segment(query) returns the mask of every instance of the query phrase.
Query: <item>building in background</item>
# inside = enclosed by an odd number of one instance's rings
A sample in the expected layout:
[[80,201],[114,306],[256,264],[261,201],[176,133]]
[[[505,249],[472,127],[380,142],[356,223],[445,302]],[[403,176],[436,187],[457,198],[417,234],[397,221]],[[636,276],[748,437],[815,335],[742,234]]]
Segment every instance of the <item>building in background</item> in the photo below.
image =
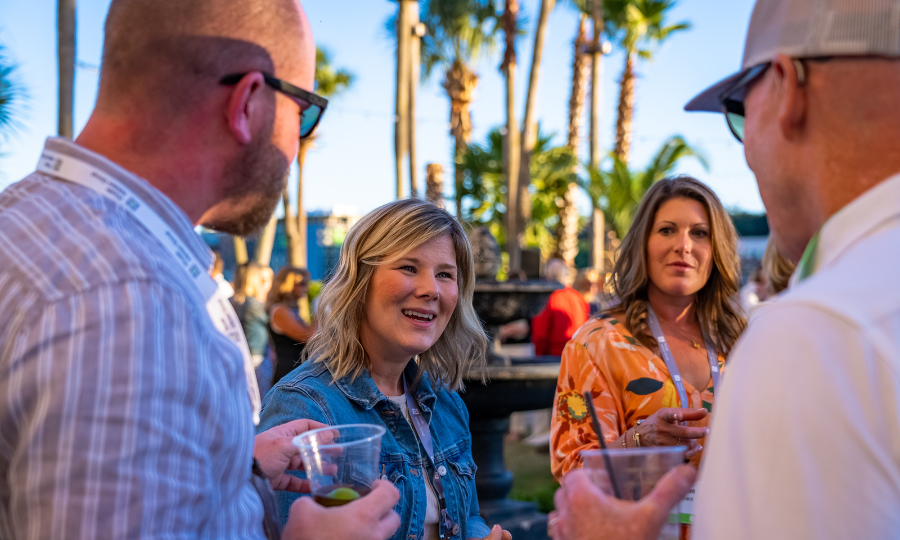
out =
[[[351,227],[361,218],[354,206],[336,205],[331,209],[309,211],[307,218],[307,265],[313,280],[322,280],[337,263],[343,242]],[[225,263],[224,276],[231,281],[236,264],[235,261],[234,246],[231,236],[227,234],[201,229],[200,234],[210,248],[219,252]],[[284,230],[284,220],[280,219],[277,225],[276,233],[270,265],[275,272],[287,264],[287,242]],[[247,238],[247,251],[251,258],[256,250],[257,238]]]

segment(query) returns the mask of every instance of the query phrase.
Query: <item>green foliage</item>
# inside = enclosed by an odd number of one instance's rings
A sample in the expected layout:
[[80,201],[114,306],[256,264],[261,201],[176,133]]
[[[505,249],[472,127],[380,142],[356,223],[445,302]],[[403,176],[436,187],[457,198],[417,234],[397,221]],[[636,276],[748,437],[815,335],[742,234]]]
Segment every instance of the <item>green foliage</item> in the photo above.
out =
[[25,90],[18,81],[16,76],[17,66],[4,47],[0,44],[0,142],[4,142],[22,126],[17,117],[23,112],[24,102],[27,96]]
[[318,94],[327,98],[331,98],[349,89],[355,79],[355,75],[348,70],[344,69],[335,69],[332,65],[332,58],[330,54],[327,50],[317,47],[316,54],[315,87]]
[[769,227],[766,214],[755,214],[737,210],[732,210],[730,215],[737,231],[740,236],[769,236]]
[[635,213],[645,194],[652,184],[671,174],[680,160],[686,157],[694,157],[707,169],[707,162],[701,153],[692,147],[680,136],[674,136],[666,140],[644,170],[631,170],[622,161],[611,155],[609,161],[608,170],[600,170],[588,167],[588,179],[581,183],[588,193],[595,208],[603,210],[607,221],[622,239],[631,225]]
[[[556,240],[553,232],[558,222],[558,212],[569,183],[578,181],[575,171],[578,164],[577,159],[567,146],[553,146],[554,134],[543,133],[539,131],[530,164],[531,184],[529,188],[531,196],[532,219],[527,225],[524,236],[526,245],[541,248],[544,253],[552,252]],[[471,143],[459,161],[464,174],[463,189],[463,220],[476,224],[488,225],[500,244],[505,245],[506,208],[507,188],[502,172],[503,158],[503,137],[498,127],[490,131],[484,144]]]
[[423,77],[429,77],[436,66],[448,66],[457,60],[469,65],[475,64],[482,53],[490,54],[494,51],[501,28],[496,0],[422,0],[423,22],[426,28],[426,33],[422,40],[421,56],[423,69]]
[[622,47],[627,54],[637,54],[644,59],[652,59],[652,47],[659,44],[676,32],[689,29],[691,24],[684,22],[667,26],[666,15],[676,4],[676,0],[604,0],[604,18],[606,33],[610,40]]

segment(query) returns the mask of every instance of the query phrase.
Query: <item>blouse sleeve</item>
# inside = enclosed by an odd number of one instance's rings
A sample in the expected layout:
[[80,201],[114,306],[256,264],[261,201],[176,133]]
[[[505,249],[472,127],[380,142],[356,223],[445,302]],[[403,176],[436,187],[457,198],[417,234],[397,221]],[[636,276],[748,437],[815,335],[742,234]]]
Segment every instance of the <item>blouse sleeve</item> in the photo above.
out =
[[590,321],[568,343],[563,352],[553,411],[551,430],[551,466],[554,476],[559,480],[570,470],[581,466],[580,451],[599,449],[599,443],[593,428],[587,404],[583,396],[584,392],[590,391],[607,444],[616,440],[621,434],[621,400],[616,398],[621,393],[610,385],[608,370],[603,368],[609,359],[609,355],[615,356],[618,350],[609,346],[605,328],[600,327],[602,321]]

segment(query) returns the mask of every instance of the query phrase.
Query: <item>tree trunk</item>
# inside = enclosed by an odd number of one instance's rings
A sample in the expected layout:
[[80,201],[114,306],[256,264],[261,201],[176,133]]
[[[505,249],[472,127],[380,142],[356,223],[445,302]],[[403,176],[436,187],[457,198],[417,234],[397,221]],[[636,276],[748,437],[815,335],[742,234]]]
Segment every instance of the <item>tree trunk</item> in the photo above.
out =
[[307,220],[303,202],[304,180],[304,167],[306,154],[311,144],[310,140],[304,140],[300,142],[298,153],[298,179],[297,202],[296,234],[294,240],[294,246],[292,246],[293,258],[293,266],[306,267],[307,263]]
[[[581,128],[584,120],[585,94],[590,56],[586,53],[587,37],[587,15],[582,15],[579,24],[577,36],[574,43],[574,51],[571,93],[569,103],[569,120],[567,145],[577,157],[581,138]],[[574,259],[578,251],[577,241],[578,225],[578,216],[575,204],[575,194],[577,190],[574,183],[569,183],[558,211],[557,242],[555,256],[563,259],[570,268],[574,268]]]
[[591,44],[591,83],[590,128],[590,163],[592,168],[599,168],[601,157],[600,134],[600,117],[602,105],[602,62],[603,46],[602,42],[603,20],[602,0],[592,0],[592,9],[593,38]]
[[58,135],[73,139],[73,114],[74,86],[76,55],[75,29],[76,0],[58,0],[58,66],[59,74],[58,103]]
[[410,30],[409,59],[410,70],[409,77],[409,103],[407,119],[408,131],[407,139],[409,155],[410,197],[419,197],[418,193],[416,145],[416,99],[417,89],[420,77],[421,47],[421,37],[424,33],[424,28],[419,19],[419,2],[412,2],[408,8],[409,26]]
[[506,49],[501,69],[506,75],[506,108],[507,122],[503,148],[504,171],[507,184],[507,209],[506,214],[507,236],[506,241],[510,268],[517,271],[521,265],[520,243],[522,234],[519,227],[517,210],[520,206],[519,171],[521,160],[521,151],[515,107],[515,81],[516,61],[515,42],[519,7],[518,0],[506,0],[503,24],[506,40]]
[[239,265],[244,264],[248,262],[248,253],[246,243],[243,237],[237,236],[233,236],[233,240],[236,264]]
[[450,127],[451,135],[455,141],[454,161],[455,173],[455,193],[457,216],[459,220],[463,218],[462,211],[463,169],[458,165],[470,139],[472,127],[469,106],[478,82],[478,77],[458,57],[447,71],[443,85],[450,99],[451,104],[450,117]]
[[408,126],[409,98],[409,46],[411,31],[407,25],[409,5],[408,0],[398,0],[397,29],[396,95],[395,124],[395,149],[396,171],[396,198],[400,199],[403,193],[404,173],[404,160],[408,147],[407,139],[409,132]]
[[[529,188],[531,180],[530,171],[531,159],[536,142],[537,132],[537,125],[536,121],[540,74],[548,18],[555,5],[555,0],[542,0],[538,21],[535,32],[532,61],[527,92],[521,139],[521,154],[519,168],[517,207],[507,210],[516,213],[516,229],[521,235],[531,215],[531,204]],[[510,270],[516,270],[521,268],[521,251],[517,249],[517,259],[513,260],[513,253],[510,251]]]
[[289,266],[295,266],[293,252],[297,234],[296,229],[296,221],[293,214],[290,202],[289,189],[285,188],[283,195],[284,223],[284,228],[287,246],[286,255],[286,264]]
[[441,208],[444,208],[443,192],[444,172],[442,164],[432,163],[426,166],[426,199]]
[[587,36],[586,28],[587,16],[582,14],[579,24],[577,36],[574,43],[574,53],[572,73],[572,83],[569,104],[569,119],[567,145],[577,156],[578,152],[584,113],[585,91],[590,57],[586,54]]
[[605,242],[605,219],[602,209],[594,208],[592,214],[592,267],[602,274],[604,270],[605,252],[604,254]]
[[634,65],[634,54],[626,54],[626,60],[620,84],[620,93],[617,111],[616,136],[614,153],[623,163],[627,164],[630,156],[630,151],[632,131],[632,121],[634,106],[634,86],[635,82]]
[[269,266],[271,261],[271,256],[278,224],[274,211],[269,222],[263,230],[259,238],[254,256],[254,261],[263,266]]

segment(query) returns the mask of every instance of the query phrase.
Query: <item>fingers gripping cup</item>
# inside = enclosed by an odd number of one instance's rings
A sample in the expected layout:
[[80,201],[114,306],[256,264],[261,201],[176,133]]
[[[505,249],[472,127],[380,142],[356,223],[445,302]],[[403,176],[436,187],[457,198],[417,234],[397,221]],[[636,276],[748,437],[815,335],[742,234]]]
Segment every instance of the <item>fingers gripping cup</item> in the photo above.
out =
[[294,438],[293,443],[299,448],[304,464],[311,491],[315,501],[326,507],[341,506],[368,494],[374,481],[379,478],[378,466],[382,438],[386,430],[382,426],[362,424],[352,424],[312,430]]
[[[617,487],[622,499],[636,501],[649,494],[659,481],[666,473],[684,462],[685,446],[675,446],[673,447],[653,447],[630,449],[615,449],[582,451],[581,456],[584,469],[589,471],[592,479],[601,489],[608,493],[612,493],[612,481]],[[678,507],[675,507],[668,523],[664,526],[659,538],[659,540],[679,539]],[[608,457],[611,468],[612,479],[605,463],[605,457]]]

